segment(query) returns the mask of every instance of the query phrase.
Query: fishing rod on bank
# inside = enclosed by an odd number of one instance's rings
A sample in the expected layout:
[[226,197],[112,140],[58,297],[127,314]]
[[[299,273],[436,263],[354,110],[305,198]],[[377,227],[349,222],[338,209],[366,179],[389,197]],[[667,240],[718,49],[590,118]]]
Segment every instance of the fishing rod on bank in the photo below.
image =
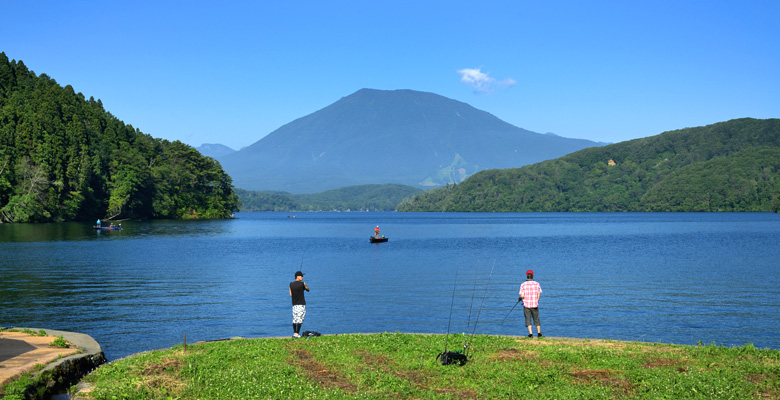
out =
[[[477,281],[477,275],[475,274],[474,278],[474,282],[472,290],[472,297],[470,305],[469,316],[465,333],[469,331],[470,327],[470,323],[472,315],[473,309],[474,300],[476,291]],[[464,340],[463,349],[465,353],[465,351],[467,347],[468,337],[466,334],[464,334]]]
[[445,347],[443,352],[439,353],[436,357],[443,365],[449,365],[454,363],[458,363],[462,366],[468,361],[465,355],[459,352],[448,351],[448,341],[451,325],[452,314],[454,306],[454,301],[458,277],[459,272],[459,268],[458,268],[453,286],[450,314],[449,317],[447,333],[445,337]]
[[497,259],[494,259],[494,262],[490,272],[488,282],[485,287],[483,291],[483,295],[480,307],[478,311],[477,317],[472,332],[471,336],[467,338],[464,344],[464,353],[468,359],[473,354],[473,350],[471,348],[471,343],[476,330],[484,303],[485,298],[491,282],[493,273],[496,263]]
[[476,289],[477,281],[477,277],[475,273],[473,288],[472,289],[472,297],[470,306],[468,322],[467,323],[466,332],[468,332],[470,325],[471,315],[472,317],[473,306]]

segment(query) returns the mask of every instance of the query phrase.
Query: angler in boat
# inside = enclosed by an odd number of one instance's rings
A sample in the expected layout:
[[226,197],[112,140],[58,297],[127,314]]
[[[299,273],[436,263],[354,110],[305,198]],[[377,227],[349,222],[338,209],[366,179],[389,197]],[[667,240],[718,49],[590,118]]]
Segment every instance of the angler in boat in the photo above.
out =
[[383,235],[381,236],[379,235],[380,229],[378,225],[374,228],[374,235],[370,237],[370,242],[373,243],[387,242],[389,240]]

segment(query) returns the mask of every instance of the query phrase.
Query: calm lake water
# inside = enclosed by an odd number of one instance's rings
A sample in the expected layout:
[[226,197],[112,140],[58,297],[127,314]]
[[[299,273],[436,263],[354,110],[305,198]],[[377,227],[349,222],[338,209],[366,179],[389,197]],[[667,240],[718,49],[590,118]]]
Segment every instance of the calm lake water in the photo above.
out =
[[[0,325],[84,332],[98,341],[111,361],[137,352],[181,344],[186,333],[188,342],[234,337],[288,336],[292,334],[288,285],[297,269],[302,269],[311,292],[306,294],[308,313],[302,328],[323,333],[396,332],[445,333],[449,331],[483,334],[527,334],[519,306],[503,321],[514,304],[526,270],[533,269],[543,290],[540,306],[542,332],[549,336],[619,339],[686,344],[709,343],[731,346],[753,343],[757,347],[780,348],[780,215],[763,213],[300,213],[289,219],[287,213],[239,213],[233,221],[126,221],[123,231],[95,231],[86,223],[23,225],[0,224]],[[377,224],[390,242],[370,245],[368,238]]]

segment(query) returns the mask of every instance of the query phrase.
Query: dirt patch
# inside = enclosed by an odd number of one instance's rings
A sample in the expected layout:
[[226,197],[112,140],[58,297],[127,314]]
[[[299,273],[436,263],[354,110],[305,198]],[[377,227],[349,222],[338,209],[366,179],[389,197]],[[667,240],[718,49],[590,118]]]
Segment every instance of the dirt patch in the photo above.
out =
[[176,372],[181,370],[182,362],[181,360],[173,358],[164,359],[157,363],[153,363],[146,366],[143,370],[143,375],[157,375],[169,372]]
[[773,379],[777,377],[769,374],[749,374],[744,377],[747,381],[757,386],[756,390],[754,392],[754,397],[762,399],[776,399],[780,398],[780,393],[776,390],[768,389],[766,388],[772,384],[767,384]]
[[[431,387],[430,383],[433,379],[430,374],[423,371],[419,371],[401,370],[398,366],[393,364],[391,360],[383,355],[363,352],[358,355],[364,360],[371,370],[376,370],[386,374],[390,374],[394,375],[400,379],[411,383],[415,387],[425,390],[431,390],[440,395],[452,396],[461,399],[474,399],[479,398],[474,391],[457,388],[439,387]],[[441,366],[444,368],[455,368],[455,366]]]
[[605,369],[600,370],[585,369],[572,371],[571,374],[576,380],[611,387],[621,393],[621,397],[629,397],[634,393],[635,389],[632,383],[619,376],[617,371]]
[[534,351],[528,351],[520,350],[516,348],[512,348],[504,350],[500,350],[496,352],[492,355],[489,356],[496,361],[510,361],[514,360],[529,361],[529,362],[538,359],[538,353]]
[[520,338],[515,340],[516,342],[524,345],[537,346],[552,346],[563,345],[575,347],[598,347],[622,349],[629,346],[628,344],[619,342],[613,342],[598,340],[587,341],[573,340],[557,340],[553,339],[535,340]]
[[601,348],[618,349],[635,348],[643,352],[681,352],[681,350],[670,346],[657,346],[643,343],[623,342],[612,341],[596,339],[588,340],[560,339],[552,339],[534,340],[522,338],[517,338],[516,342],[524,345],[539,346],[563,345],[573,347],[590,348]]
[[650,369],[654,368],[671,367],[677,367],[678,372],[687,372],[689,362],[684,360],[673,359],[665,358],[655,358],[643,363],[643,367]]
[[153,393],[176,397],[182,392],[186,385],[179,377],[179,371],[181,371],[183,364],[181,360],[174,358],[168,358],[150,364],[144,367],[141,374],[140,379],[136,384],[137,387],[143,387]]
[[317,382],[319,386],[330,389],[337,388],[349,393],[353,393],[357,391],[357,387],[345,377],[327,366],[313,358],[309,352],[303,349],[292,349],[293,354],[298,360],[298,364],[302,369],[307,378],[312,381]]

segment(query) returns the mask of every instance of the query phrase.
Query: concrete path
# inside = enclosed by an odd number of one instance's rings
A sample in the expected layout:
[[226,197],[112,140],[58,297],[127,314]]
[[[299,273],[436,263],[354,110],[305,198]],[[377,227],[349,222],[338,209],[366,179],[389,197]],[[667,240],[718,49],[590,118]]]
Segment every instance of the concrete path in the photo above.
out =
[[[68,381],[81,378],[88,370],[106,361],[103,352],[99,344],[88,335],[77,333],[45,329],[46,336],[37,336],[21,332],[28,330],[37,333],[42,329],[34,328],[11,328],[17,331],[0,331],[0,386],[25,372],[36,370],[36,364],[44,365],[40,372],[53,371],[58,378],[65,376]],[[60,335],[70,344],[69,348],[61,348],[50,345]]]
[[25,372],[32,371],[37,364],[45,365],[60,358],[68,356],[79,352],[79,349],[75,347],[67,348],[61,348],[50,345],[58,336],[32,336],[26,333],[18,332],[10,332],[4,331],[0,333],[0,385]]

